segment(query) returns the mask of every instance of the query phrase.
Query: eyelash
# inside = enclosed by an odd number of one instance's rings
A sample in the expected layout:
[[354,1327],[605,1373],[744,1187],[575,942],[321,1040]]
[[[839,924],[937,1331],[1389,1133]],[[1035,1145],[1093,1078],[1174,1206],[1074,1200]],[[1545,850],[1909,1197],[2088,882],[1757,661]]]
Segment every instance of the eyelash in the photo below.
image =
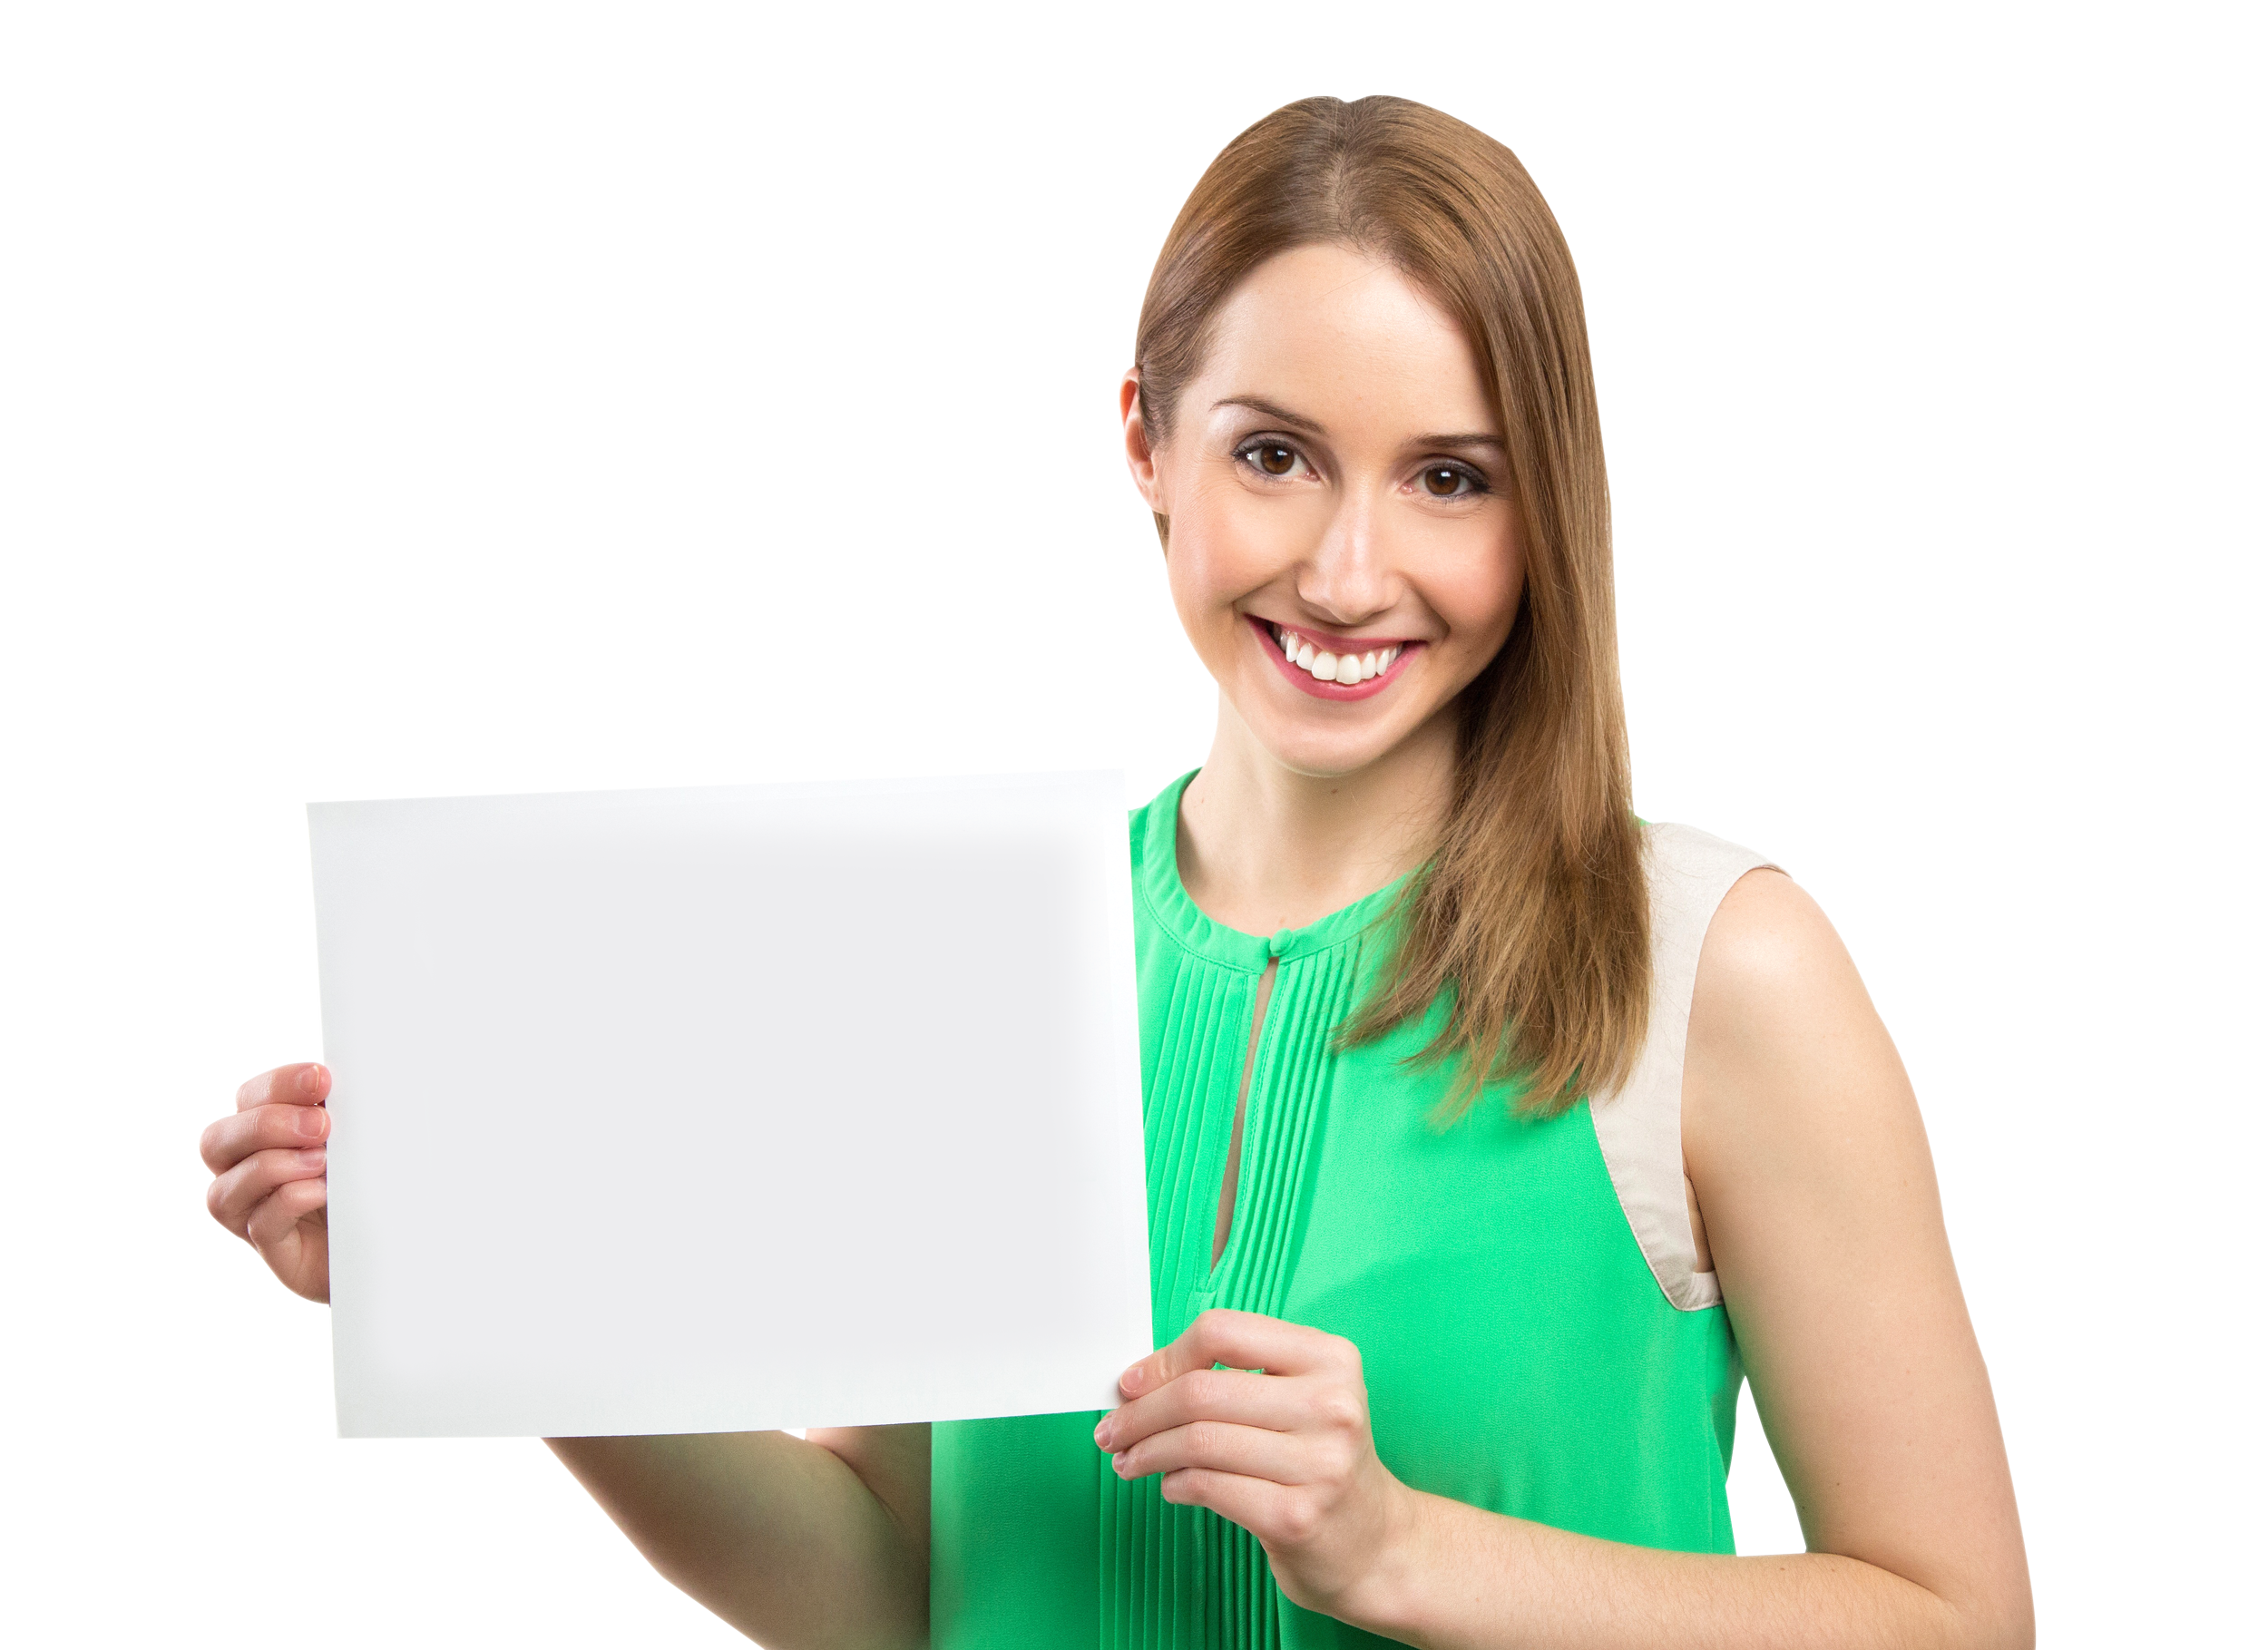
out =
[[1261,434],[1248,437],[1235,448],[1232,456],[1266,480],[1280,481],[1288,477],[1270,474],[1256,462],[1259,453],[1278,448],[1293,453],[1303,464],[1307,462],[1295,444],[1279,437]]
[[1427,493],[1432,497],[1446,502],[1452,499],[1485,494],[1491,491],[1486,477],[1471,465],[1454,460],[1438,459],[1427,463],[1419,473],[1420,476],[1435,470],[1447,470],[1469,483],[1469,491],[1444,495]]
[[[1309,463],[1295,443],[1281,437],[1263,434],[1248,437],[1233,450],[1232,456],[1268,481],[1282,481],[1288,477],[1271,475],[1255,462],[1259,452],[1278,448],[1293,453],[1304,464]],[[1419,476],[1434,470],[1448,470],[1467,483],[1467,491],[1445,495],[1427,493],[1441,502],[1488,493],[1491,490],[1485,476],[1468,464],[1448,459],[1435,459],[1420,467]]]

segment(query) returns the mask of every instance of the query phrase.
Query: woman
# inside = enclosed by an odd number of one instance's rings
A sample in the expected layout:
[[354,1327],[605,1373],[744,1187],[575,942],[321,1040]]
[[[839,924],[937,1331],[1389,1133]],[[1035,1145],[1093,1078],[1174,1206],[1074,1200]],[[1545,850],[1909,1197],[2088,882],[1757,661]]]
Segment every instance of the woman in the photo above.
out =
[[[1577,280],[1551,215],[1510,152],[1447,116],[1397,99],[1294,103],[1238,137],[1200,180],[1155,269],[1120,401],[1129,467],[1157,521],[1177,610],[1222,696],[1210,757],[1132,818],[1158,1352],[1128,1371],[1113,1412],[789,1434],[552,1440],[555,1450],[665,1576],[767,1645],[2029,1645],[2032,1622],[2022,1543],[1989,1387],[1953,1274],[1920,1118],[1898,1059],[1832,929],[1795,884],[1745,849],[1631,816],[1613,633],[1606,486]],[[255,1078],[205,1139],[214,1210],[301,1294],[324,1297],[321,1068]],[[1751,1379],[1812,1549],[1784,1557],[1734,1557],[1723,1483],[1742,1376]]]

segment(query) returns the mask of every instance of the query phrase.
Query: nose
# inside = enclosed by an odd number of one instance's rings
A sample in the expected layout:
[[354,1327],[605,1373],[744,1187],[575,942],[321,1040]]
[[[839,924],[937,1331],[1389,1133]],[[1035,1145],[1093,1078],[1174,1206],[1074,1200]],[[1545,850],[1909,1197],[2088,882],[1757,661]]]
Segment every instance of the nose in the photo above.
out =
[[1296,572],[1295,586],[1302,600],[1334,625],[1353,629],[1393,605],[1396,593],[1383,527],[1374,501],[1365,495],[1369,490],[1350,488],[1341,494],[1318,542]]

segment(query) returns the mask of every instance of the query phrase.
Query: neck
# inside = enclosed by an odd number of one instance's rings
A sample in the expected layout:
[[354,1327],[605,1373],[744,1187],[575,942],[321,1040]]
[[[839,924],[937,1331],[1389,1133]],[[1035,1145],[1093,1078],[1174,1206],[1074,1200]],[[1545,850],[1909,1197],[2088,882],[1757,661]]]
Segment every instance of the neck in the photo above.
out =
[[1262,748],[1224,696],[1212,752],[1182,796],[1177,853],[1184,886],[1199,908],[1227,927],[1257,935],[1305,925],[1362,898],[1417,865],[1428,854],[1452,794],[1456,738],[1453,706],[1444,709],[1378,760],[1354,773],[1321,777],[1287,769]]

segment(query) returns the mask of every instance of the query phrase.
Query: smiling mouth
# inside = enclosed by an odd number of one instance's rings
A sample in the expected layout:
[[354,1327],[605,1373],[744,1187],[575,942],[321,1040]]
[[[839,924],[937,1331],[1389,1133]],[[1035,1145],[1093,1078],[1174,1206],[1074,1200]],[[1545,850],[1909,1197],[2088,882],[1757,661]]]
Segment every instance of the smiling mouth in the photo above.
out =
[[1385,689],[1408,661],[1408,655],[1422,649],[1424,643],[1404,639],[1330,638],[1246,614],[1257,639],[1274,650],[1278,667],[1290,682],[1312,697],[1332,699],[1361,699]]
[[1352,686],[1373,679],[1390,669],[1405,643],[1372,644],[1366,649],[1360,642],[1343,644],[1347,650],[1334,652],[1327,645],[1320,646],[1315,639],[1283,625],[1265,621],[1271,638],[1290,662],[1320,681]]

